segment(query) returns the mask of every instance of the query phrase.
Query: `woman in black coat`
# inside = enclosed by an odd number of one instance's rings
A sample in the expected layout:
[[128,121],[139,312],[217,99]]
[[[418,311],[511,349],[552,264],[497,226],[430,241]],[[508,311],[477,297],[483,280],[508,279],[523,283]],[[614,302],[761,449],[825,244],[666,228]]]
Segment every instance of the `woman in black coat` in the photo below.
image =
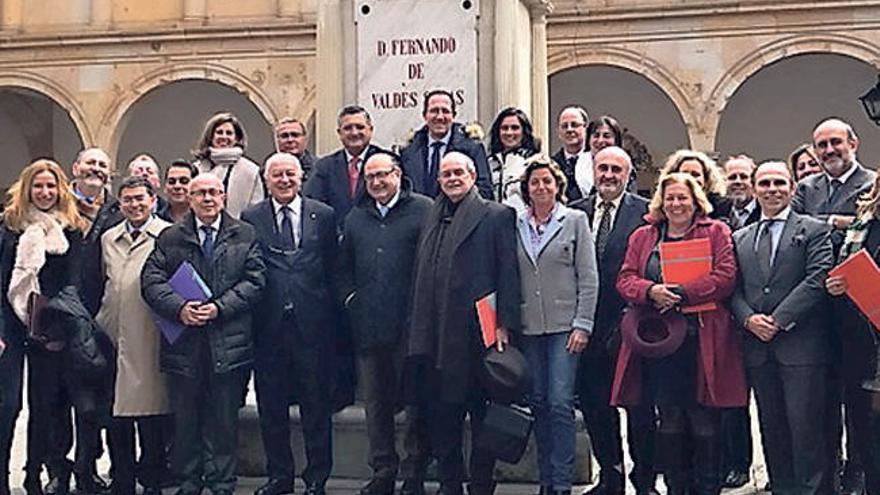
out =
[[[2,306],[0,339],[5,350],[0,358],[0,493],[9,493],[8,480],[9,458],[15,424],[22,403],[22,374],[24,355],[28,355],[28,403],[29,411],[25,489],[29,495],[41,494],[40,474],[43,464],[47,464],[52,475],[58,476],[63,488],[69,479],[70,468],[63,452],[53,452],[52,448],[58,444],[56,432],[59,418],[69,414],[66,398],[78,399],[69,386],[74,374],[69,371],[70,355],[66,329],[53,326],[50,332],[29,335],[27,322],[31,313],[29,302],[36,294],[50,300],[65,288],[76,285],[79,271],[78,258],[85,223],[77,211],[74,198],[62,169],[53,161],[41,159],[26,167],[8,193],[0,236],[0,299]],[[77,441],[77,461],[81,462],[80,445]],[[36,329],[50,328],[38,322]],[[88,461],[93,467],[94,454]]]

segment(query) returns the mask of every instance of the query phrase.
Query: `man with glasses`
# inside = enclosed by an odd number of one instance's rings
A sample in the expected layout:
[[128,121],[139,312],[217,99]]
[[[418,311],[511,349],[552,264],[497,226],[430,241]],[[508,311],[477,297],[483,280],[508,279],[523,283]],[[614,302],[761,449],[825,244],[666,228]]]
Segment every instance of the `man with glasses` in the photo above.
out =
[[[235,219],[224,211],[225,193],[221,180],[215,174],[201,174],[191,182],[189,194],[192,216],[163,230],[141,273],[141,294],[154,313],[169,321],[178,323],[184,327],[172,345],[163,337],[160,350],[160,369],[166,374],[175,428],[173,471],[182,477],[178,495],[196,495],[206,488],[216,495],[233,495],[235,483],[238,408],[244,379],[253,359],[252,308],[256,307],[266,283],[266,269],[258,247],[254,230],[249,224]],[[209,291],[207,301],[187,300],[172,288],[170,280],[184,262],[189,262]]]
[[267,160],[263,176],[270,196],[242,213],[242,219],[254,226],[260,250],[268,268],[267,287],[260,302],[255,327],[259,329],[255,336],[256,352],[255,366],[256,392],[260,426],[267,462],[268,481],[256,490],[255,495],[278,495],[293,492],[296,470],[290,444],[289,396],[293,390],[300,406],[307,464],[302,473],[306,495],[323,495],[332,467],[331,383],[334,369],[334,328],[336,317],[331,278],[335,271],[337,240],[333,210],[320,202],[300,196],[301,172],[297,157],[287,153],[276,153]]
[[308,137],[306,129],[303,123],[296,119],[291,117],[284,117],[275,126],[274,132],[276,152],[289,153],[293,155],[299,160],[303,175],[302,180],[304,184],[308,179],[314,164],[314,157],[307,148],[308,142]]
[[594,183],[592,158],[587,145],[587,134],[586,129],[589,119],[586,110],[578,106],[570,106],[563,109],[558,117],[557,134],[562,143],[562,147],[552,157],[560,166],[567,179],[566,196],[570,202],[586,197],[593,189]]
[[454,121],[456,114],[456,100],[452,93],[443,89],[435,89],[425,95],[423,109],[424,126],[416,132],[408,145],[400,151],[401,165],[405,176],[411,179],[415,192],[434,198],[438,196],[440,191],[437,179],[441,160],[446,154],[457,151],[469,157],[474,163],[476,170],[476,185],[479,195],[492,201],[494,196],[486,153],[481,142],[467,134],[463,125]]
[[360,495],[392,495],[399,467],[404,482],[402,495],[419,495],[424,493],[423,483],[428,456],[427,429],[423,418],[415,408],[408,408],[404,444],[407,456],[401,464],[395,446],[395,414],[400,400],[405,330],[408,314],[413,265],[422,221],[431,206],[430,198],[412,192],[412,181],[404,177],[395,156],[378,152],[369,158],[364,167],[366,193],[346,218],[341,251],[342,280],[340,290],[352,322],[358,375],[366,411],[366,421],[369,446],[369,463],[374,472],[371,481],[361,489]]

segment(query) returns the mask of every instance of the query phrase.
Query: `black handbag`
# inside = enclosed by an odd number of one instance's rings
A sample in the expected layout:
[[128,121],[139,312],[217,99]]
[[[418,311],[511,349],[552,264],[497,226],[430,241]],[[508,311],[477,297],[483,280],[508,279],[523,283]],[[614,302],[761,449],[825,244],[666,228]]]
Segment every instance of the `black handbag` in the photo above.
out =
[[519,462],[526,450],[534,423],[534,417],[528,412],[515,406],[507,406],[492,402],[489,406],[479,434],[474,440],[474,448],[496,459],[513,464]]

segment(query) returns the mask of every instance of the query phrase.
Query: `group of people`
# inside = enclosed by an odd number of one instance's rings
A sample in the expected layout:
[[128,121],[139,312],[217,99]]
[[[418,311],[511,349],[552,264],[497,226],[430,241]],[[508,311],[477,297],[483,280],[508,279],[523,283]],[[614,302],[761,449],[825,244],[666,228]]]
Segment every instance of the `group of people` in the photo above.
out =
[[[455,97],[436,89],[423,100],[424,125],[398,153],[373,145],[371,115],[359,105],[345,106],[337,116],[340,150],[316,160],[307,150],[306,126],[289,117],[274,126],[276,151],[259,166],[245,156],[247,134],[234,114],[220,113],[208,120],[191,161],[178,159],[163,170],[146,153],[132,159],[114,197],[110,192],[111,160],[95,147],[78,153],[72,179],[51,159],[28,164],[7,194],[0,245],[0,495],[7,494],[12,433],[22,404],[23,362],[28,361],[27,494],[67,495],[72,475],[80,493],[134,495],[138,482],[146,495],[177,485],[177,495],[230,494],[235,490],[237,420],[246,384],[252,371],[268,478],[254,495],[292,494],[297,473],[291,449],[289,405],[299,404],[307,464],[301,471],[306,495],[323,495],[333,467],[332,421],[339,368],[346,365],[338,337],[350,332],[353,362],[365,409],[371,476],[361,495],[424,495],[427,464],[435,458],[441,495],[494,493],[494,457],[474,441],[465,468],[462,429],[467,415],[473,439],[481,435],[490,401],[482,363],[486,352],[475,304],[490,295],[495,305],[495,351],[520,350],[531,376],[524,400],[535,419],[540,495],[570,494],[577,454],[575,407],[580,407],[599,469],[599,480],[587,495],[623,494],[625,482],[619,410],[626,412],[632,484],[639,495],[654,494],[660,472],[670,494],[712,494],[748,483],[751,452],[749,389],[754,390],[772,491],[778,494],[880,493],[880,421],[872,405],[880,385],[874,329],[846,297],[847,279],[827,272],[861,248],[880,259],[880,181],[857,161],[858,137],[847,123],[831,118],[816,126],[811,143],[795,150],[789,164],[734,156],[719,166],[705,153],[681,149],[669,157],[650,200],[632,192],[635,174],[619,123],[608,115],[592,121],[581,107],[566,107],[558,116],[559,153],[546,157],[523,110],[503,109],[491,127],[488,150],[456,120]],[[701,239],[708,245],[708,269],[681,283],[670,282],[663,251],[677,242]],[[95,470],[106,428],[111,464],[109,485]],[[396,449],[395,415],[405,410],[402,454]]]

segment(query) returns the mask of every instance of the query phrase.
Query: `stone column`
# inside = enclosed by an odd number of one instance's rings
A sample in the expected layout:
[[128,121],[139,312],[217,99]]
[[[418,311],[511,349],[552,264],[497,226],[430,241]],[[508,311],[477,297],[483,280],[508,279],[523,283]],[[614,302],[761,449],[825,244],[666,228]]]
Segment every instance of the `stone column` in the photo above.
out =
[[91,8],[90,23],[93,27],[102,28],[109,28],[112,24],[112,20],[113,0],[91,0]]
[[0,30],[8,31],[9,30],[17,30],[21,29],[23,16],[24,0],[0,0],[0,7],[2,7],[2,18],[0,26]]
[[338,143],[335,130],[335,114],[344,102],[344,46],[345,38],[343,30],[343,9],[342,0],[324,0],[319,3],[317,21],[317,59],[320,63],[316,75],[317,96],[315,146],[318,155],[324,154],[332,150]]
[[[506,106],[520,106],[515,88],[517,81],[517,68],[514,61],[514,53],[522,44],[518,36],[526,33],[518,33],[516,18],[516,10],[519,6],[517,0],[503,0],[495,2],[494,19],[495,34],[493,42],[494,68],[495,77],[493,118],[498,110]],[[488,127],[491,121],[484,123]]]
[[206,0],[183,0],[184,6],[184,21],[191,22],[204,22],[207,16]]
[[549,103],[546,20],[548,9],[546,5],[532,9],[532,44],[531,49],[532,57],[532,79],[531,83],[532,93],[530,114],[532,121],[535,136],[539,137],[544,144],[549,147]]

